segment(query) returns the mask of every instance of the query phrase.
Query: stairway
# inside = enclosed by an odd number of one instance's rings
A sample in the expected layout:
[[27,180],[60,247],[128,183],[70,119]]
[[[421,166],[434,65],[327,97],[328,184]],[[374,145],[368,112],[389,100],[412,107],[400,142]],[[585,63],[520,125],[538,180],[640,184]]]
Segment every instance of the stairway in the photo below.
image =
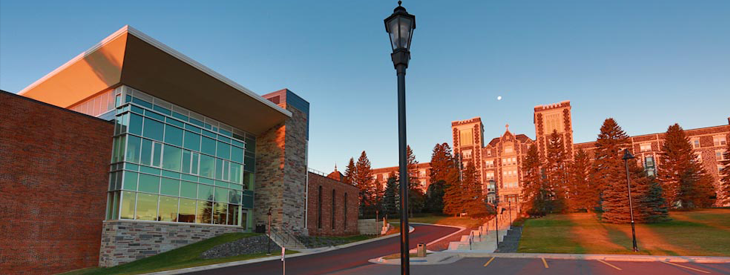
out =
[[522,226],[518,227],[514,227],[508,230],[507,234],[500,243],[495,253],[516,253],[519,245],[519,241],[521,237],[522,231]]

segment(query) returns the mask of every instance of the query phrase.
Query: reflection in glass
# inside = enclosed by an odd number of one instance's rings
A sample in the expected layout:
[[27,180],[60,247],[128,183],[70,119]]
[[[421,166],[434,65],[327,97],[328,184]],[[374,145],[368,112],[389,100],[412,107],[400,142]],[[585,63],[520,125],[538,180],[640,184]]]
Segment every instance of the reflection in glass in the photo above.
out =
[[228,225],[239,225],[239,206],[237,205],[229,204],[228,207]]
[[207,137],[203,137],[202,141],[201,152],[211,155],[215,155],[216,149],[216,141],[213,139]]
[[132,113],[130,118],[129,127],[129,133],[137,134],[138,135],[142,135],[142,123],[143,119],[141,116]]
[[141,158],[140,163],[146,165],[150,165],[151,163],[152,145],[152,141],[143,138],[142,143],[142,148],[140,156]]
[[136,193],[127,191],[124,191],[122,196],[122,200],[120,218],[123,219],[134,219],[134,213],[136,198]]
[[165,133],[164,138],[165,142],[171,144],[179,146],[183,146],[183,130],[179,128],[169,125],[165,125]]
[[164,196],[160,196],[159,215],[158,221],[162,221],[175,222],[177,221],[178,199]]
[[185,137],[184,144],[184,148],[196,151],[200,151],[200,140],[201,138],[199,134],[197,134],[187,131],[185,131],[184,136]]
[[139,163],[140,155],[139,156],[141,138],[129,135],[128,136],[128,143],[126,151],[126,161],[129,162],[135,163]]
[[144,129],[143,136],[154,140],[161,141],[163,140],[163,132],[164,128],[163,123],[148,118],[144,118]]
[[165,145],[163,159],[162,168],[180,172],[181,167],[182,149],[169,145]]
[[137,183],[138,173],[126,171],[124,172],[123,189],[125,190],[136,191],[137,189]]
[[197,210],[196,223],[203,223],[207,224],[211,223],[212,219],[213,209],[213,202],[209,201],[197,201]]
[[215,166],[215,159],[212,157],[205,155],[200,155],[200,176],[203,176],[211,178],[213,177]]
[[166,178],[163,177],[161,180],[161,184],[160,193],[164,195],[178,196],[179,194],[179,185],[180,181],[179,180]]
[[227,203],[217,203],[215,204],[214,223],[217,224],[226,224],[227,220],[226,218],[227,216]]
[[154,176],[145,174],[140,174],[139,177],[139,191],[157,194],[159,191],[159,182],[160,178],[158,176]]
[[185,181],[182,181],[181,184],[180,191],[180,195],[181,197],[185,197],[195,199],[197,194],[196,189],[197,189],[197,185],[198,184]]
[[136,219],[139,220],[146,220],[155,221],[158,217],[157,213],[158,199],[158,195],[154,195],[139,193],[138,196]]
[[179,216],[178,222],[194,223],[195,221],[196,205],[196,201],[195,200],[187,199],[180,199]]

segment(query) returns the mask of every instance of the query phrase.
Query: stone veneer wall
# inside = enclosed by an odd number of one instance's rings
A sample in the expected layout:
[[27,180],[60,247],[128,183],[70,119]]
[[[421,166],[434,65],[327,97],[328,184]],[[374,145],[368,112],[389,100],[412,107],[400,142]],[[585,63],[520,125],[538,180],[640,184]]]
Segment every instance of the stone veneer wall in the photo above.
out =
[[306,163],[307,127],[308,119],[306,113],[286,103],[287,90],[282,90],[264,96],[280,106],[292,112],[292,117],[282,124],[267,131],[257,137],[256,148],[256,171],[254,209],[254,225],[267,224],[267,213],[270,207],[272,211],[272,226],[279,227],[306,235],[307,231],[305,223],[307,171]]
[[226,233],[244,232],[241,227],[175,223],[148,222],[115,220],[117,221],[105,221],[103,225],[99,263],[99,267],[110,267],[130,262],[151,256]]

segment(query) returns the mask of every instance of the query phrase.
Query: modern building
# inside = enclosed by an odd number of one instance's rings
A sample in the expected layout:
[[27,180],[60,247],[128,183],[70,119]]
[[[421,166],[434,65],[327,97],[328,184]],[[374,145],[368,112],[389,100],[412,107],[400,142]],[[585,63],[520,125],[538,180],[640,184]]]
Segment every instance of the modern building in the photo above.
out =
[[[103,267],[118,265],[228,232],[247,232],[266,222],[271,209],[273,226],[298,234],[308,234],[309,175],[307,165],[309,130],[309,102],[287,89],[260,96],[132,27],[126,26],[18,93],[23,97],[2,95],[2,121],[19,120],[12,129],[3,129],[3,134],[20,133],[28,123],[44,123],[38,133],[47,132],[48,151],[65,157],[53,157],[3,150],[0,154],[1,171],[13,171],[10,177],[0,177],[0,186],[27,187],[57,185],[62,189],[79,190],[71,193],[51,187],[41,191],[51,197],[36,200],[59,203],[53,212],[60,217],[82,208],[90,213],[78,223],[56,224],[56,219],[46,222],[65,228],[51,239],[72,240],[77,232],[87,232],[97,240],[83,249],[83,262],[60,267],[56,271],[87,267],[94,261]],[[8,157],[20,158],[31,167],[36,162],[41,167],[56,168],[54,182],[43,181],[42,185],[17,185],[17,181],[28,182],[41,181],[40,176],[25,170],[8,170]],[[31,146],[14,134],[0,140],[1,149]],[[74,195],[90,204],[64,204],[57,196]],[[1,204],[18,206],[21,201],[4,195]],[[30,251],[48,249],[40,241],[26,246]],[[19,222],[13,230],[25,231],[37,225]],[[349,201],[342,204],[358,211]],[[17,111],[19,104],[30,105]],[[53,257],[67,257],[64,252]],[[1,227],[5,236],[8,228]]]

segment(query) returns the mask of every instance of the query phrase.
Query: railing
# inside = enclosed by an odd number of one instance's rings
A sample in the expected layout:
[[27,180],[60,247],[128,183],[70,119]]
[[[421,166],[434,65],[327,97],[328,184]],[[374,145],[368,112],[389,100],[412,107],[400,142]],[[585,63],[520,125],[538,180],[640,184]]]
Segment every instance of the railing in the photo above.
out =
[[308,171],[312,173],[320,175],[326,177],[327,175],[328,174],[321,171],[311,168],[308,168]]
[[270,238],[276,241],[277,239],[282,243],[278,243],[280,246],[292,248],[305,248],[307,247],[296,238],[297,234],[282,228],[271,228],[271,234]]

